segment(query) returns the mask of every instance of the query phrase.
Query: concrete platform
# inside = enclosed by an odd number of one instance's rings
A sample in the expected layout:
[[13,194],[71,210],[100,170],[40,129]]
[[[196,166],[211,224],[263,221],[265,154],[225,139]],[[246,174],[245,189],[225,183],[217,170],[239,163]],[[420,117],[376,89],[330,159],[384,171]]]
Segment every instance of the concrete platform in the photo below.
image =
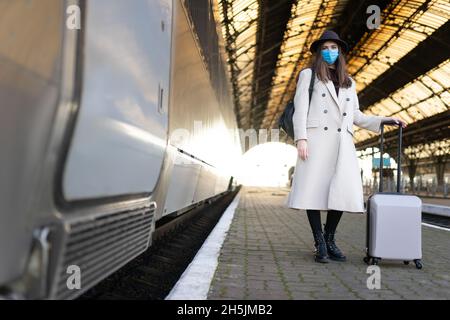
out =
[[[314,263],[312,255],[313,241],[305,211],[282,207],[288,191],[286,188],[268,188],[244,187],[240,192],[240,200],[235,212],[231,225],[220,252],[218,265],[208,293],[208,299],[450,299],[450,232],[423,226],[423,270],[417,270],[412,263],[407,267],[401,262],[382,261],[380,265],[381,275],[381,288],[370,290],[367,286],[367,265],[363,262],[365,243],[365,215],[344,213],[337,231],[337,243],[347,256],[348,262],[341,263],[332,261],[327,264]],[[325,223],[325,213],[322,213],[322,222]]]

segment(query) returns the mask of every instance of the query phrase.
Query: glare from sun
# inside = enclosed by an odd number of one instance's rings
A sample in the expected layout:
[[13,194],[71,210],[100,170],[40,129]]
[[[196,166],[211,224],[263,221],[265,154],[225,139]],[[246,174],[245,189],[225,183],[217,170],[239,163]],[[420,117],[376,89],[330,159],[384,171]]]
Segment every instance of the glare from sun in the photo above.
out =
[[297,160],[297,152],[295,147],[284,143],[276,142],[263,143],[252,148],[243,154],[239,174],[239,180],[243,185],[254,186],[289,187],[289,173],[292,172]]

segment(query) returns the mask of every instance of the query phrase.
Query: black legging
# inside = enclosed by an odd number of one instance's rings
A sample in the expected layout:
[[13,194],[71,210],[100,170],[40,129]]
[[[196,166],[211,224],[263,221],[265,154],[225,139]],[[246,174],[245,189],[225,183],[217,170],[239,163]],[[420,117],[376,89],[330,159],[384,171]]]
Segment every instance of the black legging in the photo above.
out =
[[[332,210],[328,210],[326,223],[325,228],[325,232],[334,233],[341,218],[343,211]],[[320,210],[307,209],[307,213],[308,219],[313,233],[317,233],[322,231],[321,220]]]

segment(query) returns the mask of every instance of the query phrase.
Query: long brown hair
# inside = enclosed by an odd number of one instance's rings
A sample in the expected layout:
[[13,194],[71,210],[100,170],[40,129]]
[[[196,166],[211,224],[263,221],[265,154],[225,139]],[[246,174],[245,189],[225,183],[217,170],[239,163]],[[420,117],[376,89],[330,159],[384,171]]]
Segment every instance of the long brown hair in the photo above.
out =
[[[326,62],[324,61],[320,52],[320,45],[317,49],[313,54],[311,58],[310,68],[314,70],[317,78],[324,82],[331,79],[329,68]],[[339,52],[338,60],[336,59],[335,65],[339,82],[339,87],[346,88],[351,87],[351,81],[348,75],[345,55],[340,45],[337,44]]]

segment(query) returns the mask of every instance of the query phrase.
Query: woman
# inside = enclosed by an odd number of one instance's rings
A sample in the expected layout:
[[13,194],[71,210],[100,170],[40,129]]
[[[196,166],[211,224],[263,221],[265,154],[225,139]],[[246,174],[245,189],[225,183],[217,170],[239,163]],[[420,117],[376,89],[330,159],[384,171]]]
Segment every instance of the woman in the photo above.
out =
[[[380,123],[384,120],[396,121],[406,128],[406,123],[397,118],[368,115],[362,113],[359,109],[359,104],[354,81],[347,73],[344,53],[348,53],[348,46],[334,31],[326,30],[320,38],[312,43],[310,50],[313,54],[312,65],[300,72],[294,99],[295,111],[293,116],[294,138],[298,151],[298,156],[291,189],[287,199],[287,207],[306,210],[315,243],[315,262],[327,263],[329,258],[338,261],[345,261],[346,257],[336,245],[334,235],[343,212],[364,212],[364,202],[362,184],[353,138],[353,124],[376,133],[380,133]],[[313,69],[315,74],[314,84],[310,106],[308,90]],[[321,223],[320,210],[328,211],[323,234]]]

